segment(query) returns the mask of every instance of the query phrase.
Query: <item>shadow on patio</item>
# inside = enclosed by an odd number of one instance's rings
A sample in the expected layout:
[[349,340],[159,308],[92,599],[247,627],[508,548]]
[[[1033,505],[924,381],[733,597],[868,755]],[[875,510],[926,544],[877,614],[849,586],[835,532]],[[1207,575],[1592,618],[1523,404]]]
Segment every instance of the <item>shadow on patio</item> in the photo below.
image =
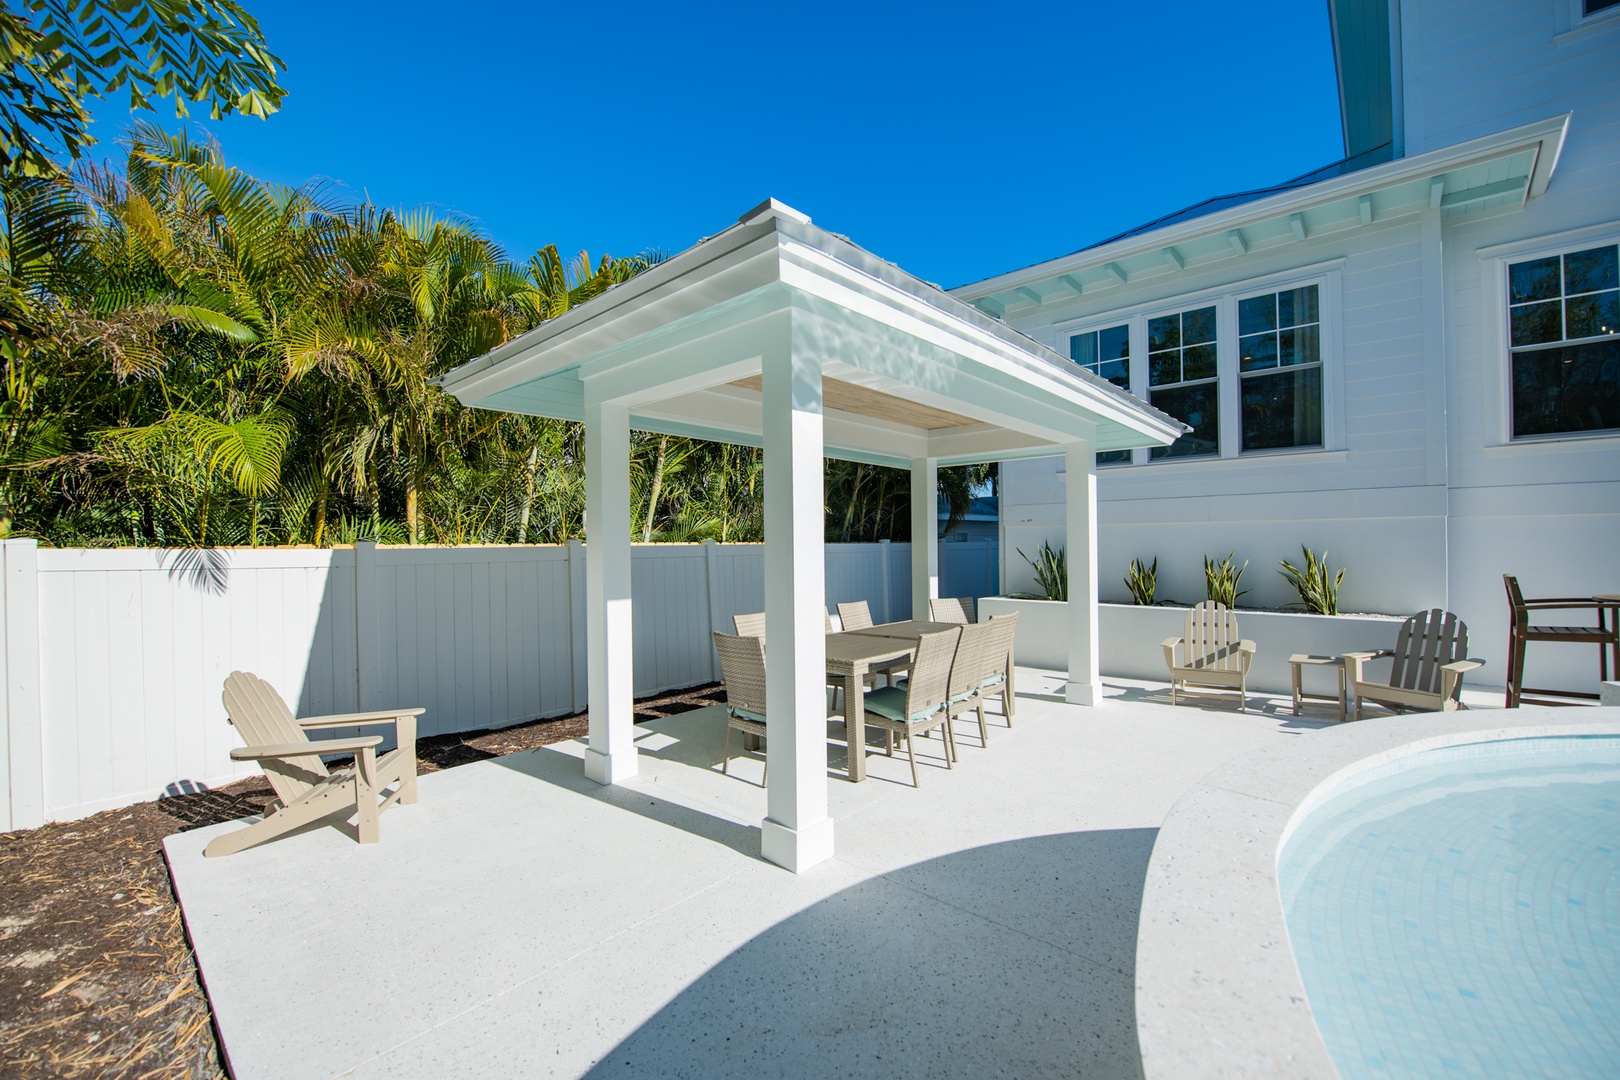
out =
[[1140,828],[1055,834],[988,845],[917,863],[847,888],[776,924],[712,967],[601,1059],[588,1076],[749,1077],[805,1075],[811,1061],[818,1076],[1139,1076],[1134,1021],[1134,947],[1142,885],[1156,829]]

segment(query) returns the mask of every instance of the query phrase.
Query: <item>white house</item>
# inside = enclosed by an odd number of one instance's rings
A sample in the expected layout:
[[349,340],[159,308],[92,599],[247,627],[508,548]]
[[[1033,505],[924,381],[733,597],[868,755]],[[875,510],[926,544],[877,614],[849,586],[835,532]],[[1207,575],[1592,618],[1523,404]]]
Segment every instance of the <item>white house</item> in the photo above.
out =
[[[1620,592],[1620,280],[1620,0],[1329,0],[1347,158],[1273,189],[1219,197],[1062,257],[959,288],[955,293],[1194,427],[1173,448],[1106,455],[1098,470],[1101,597],[1128,601],[1122,578],[1131,557],[1159,558],[1160,598],[1203,599],[1203,555],[1249,560],[1246,603],[1275,606],[1297,599],[1275,569],[1305,544],[1347,568],[1342,609],[1396,613],[1446,606],[1468,622],[1487,686],[1504,679],[1508,613],[1501,575],[1513,572],[1531,597]],[[1015,551],[1062,539],[1062,458],[1005,462],[1000,478],[1005,587],[1029,588],[1030,573]],[[1533,684],[1596,688],[1596,647],[1530,646]]]

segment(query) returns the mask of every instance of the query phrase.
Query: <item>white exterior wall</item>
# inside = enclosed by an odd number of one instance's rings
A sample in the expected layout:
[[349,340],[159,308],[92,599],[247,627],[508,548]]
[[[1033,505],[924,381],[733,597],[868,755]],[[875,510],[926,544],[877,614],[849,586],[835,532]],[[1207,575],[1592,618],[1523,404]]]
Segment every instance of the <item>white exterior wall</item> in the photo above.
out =
[[[585,545],[442,548],[417,547],[189,552],[36,549],[31,541],[6,541],[0,550],[0,727],[0,831],[78,817],[199,785],[213,786],[258,772],[255,766],[228,759],[240,740],[225,718],[220,689],[231,670],[251,670],[276,685],[299,716],[403,705],[423,705],[422,736],[499,727],[582,710],[585,703]],[[732,629],[731,615],[764,607],[763,548],[760,544],[634,545],[632,569],[635,693],[644,695],[719,678],[709,632]],[[879,621],[910,616],[910,544],[881,543],[826,546],[826,603],[867,599]],[[952,544],[968,555],[977,581],[992,544]]]
[[[1528,596],[1573,596],[1620,589],[1620,435],[1509,443],[1505,284],[1500,276],[1506,260],[1620,241],[1620,11],[1572,28],[1573,2],[1407,1],[1403,37],[1417,43],[1423,63],[1406,74],[1409,153],[1539,117],[1574,112],[1567,140],[1547,193],[1518,210],[1449,218],[1445,239],[1451,511],[1448,533],[1452,607],[1471,625],[1476,653],[1490,661],[1493,682],[1502,682],[1507,646],[1507,610],[1501,575],[1514,572]],[[1537,645],[1529,646],[1526,671],[1529,683],[1597,690],[1596,646]],[[1538,621],[1591,622],[1591,612],[1548,612]]]
[[[1152,315],[1196,305],[1198,295],[1305,268],[1323,267],[1323,305],[1333,322],[1323,328],[1327,450],[1098,467],[1101,599],[1129,601],[1123,578],[1130,558],[1158,559],[1160,597],[1195,602],[1205,594],[1201,558],[1236,552],[1250,563],[1242,584],[1253,590],[1244,602],[1273,607],[1297,598],[1276,571],[1279,558],[1298,562],[1302,543],[1350,566],[1343,593],[1346,610],[1397,610],[1418,596],[1422,604],[1443,603],[1446,495],[1443,445],[1430,441],[1426,406],[1421,215],[1410,215],[1269,250],[1202,271],[1193,269],[1072,301],[1019,319],[1015,325],[1066,354],[1070,331],[1112,324],[1120,313],[1149,305]],[[1059,544],[1064,530],[1060,458],[1004,462],[1000,490],[1008,589],[1027,590],[1034,580],[1016,548],[1032,554],[1044,538]],[[1235,410],[1223,403],[1222,428],[1237,427]]]
[[[1470,625],[1473,653],[1489,663],[1470,683],[1500,686],[1505,674],[1508,616],[1501,574],[1515,573],[1531,597],[1620,591],[1620,436],[1509,444],[1506,437],[1507,377],[1503,260],[1620,240],[1620,16],[1577,25],[1572,0],[1403,0],[1404,121],[1407,156],[1573,111],[1569,135],[1547,193],[1524,206],[1461,214],[1415,213],[1223,264],[1212,274],[1178,273],[1017,315],[1014,324],[1066,353],[1067,330],[1107,325],[1104,315],[1246,281],[1289,268],[1342,259],[1340,326],[1323,328],[1327,367],[1329,428],[1340,409],[1342,438],[1327,452],[1100,468],[1102,599],[1128,600],[1122,578],[1131,557],[1160,558],[1160,596],[1191,602],[1203,598],[1202,557],[1235,550],[1249,563],[1246,603],[1270,607],[1297,599],[1275,570],[1278,558],[1297,558],[1301,542],[1347,567],[1342,610],[1406,613],[1437,604],[1454,610]],[[1032,576],[1015,550],[1062,538],[1061,459],[1003,463],[1002,484],[1004,585],[1013,591],[1031,588]],[[1527,659],[1531,684],[1596,689],[1596,647],[1532,645]],[[1342,350],[1336,361],[1327,345],[1330,334]],[[1567,622],[1592,621],[1569,611]]]

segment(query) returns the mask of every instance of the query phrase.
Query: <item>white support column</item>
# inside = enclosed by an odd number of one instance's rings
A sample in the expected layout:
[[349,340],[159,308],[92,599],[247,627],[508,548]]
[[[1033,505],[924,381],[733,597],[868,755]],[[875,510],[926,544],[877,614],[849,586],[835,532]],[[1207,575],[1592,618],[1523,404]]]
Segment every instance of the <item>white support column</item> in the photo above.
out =
[[1097,486],[1094,444],[1086,442],[1066,444],[1066,530],[1067,536],[1069,676],[1065,699],[1072,704],[1092,706],[1101,702],[1102,690],[1099,671]]
[[930,618],[929,601],[939,597],[938,484],[937,458],[912,458],[910,495],[911,503],[912,619],[925,620]]
[[827,811],[824,512],[822,381],[820,360],[785,347],[763,358],[763,390],[766,612],[768,649],[767,680],[768,815],[762,824],[762,855],[767,859],[797,873],[833,855],[833,822]]
[[584,755],[584,771],[589,778],[601,784],[617,784],[637,774],[637,753],[634,742],[629,455],[629,414],[626,405],[586,403],[586,567],[589,724],[589,746]]

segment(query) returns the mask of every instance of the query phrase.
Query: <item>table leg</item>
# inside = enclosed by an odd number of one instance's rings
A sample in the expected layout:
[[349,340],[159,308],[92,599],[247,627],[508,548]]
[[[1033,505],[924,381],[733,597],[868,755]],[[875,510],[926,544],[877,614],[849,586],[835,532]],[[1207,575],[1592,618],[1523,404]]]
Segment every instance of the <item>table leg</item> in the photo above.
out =
[[865,737],[863,678],[861,674],[844,675],[844,709],[847,744],[847,766],[849,781],[857,783],[863,781],[866,775],[865,758],[866,754]]
[[1298,663],[1290,663],[1291,673],[1292,708],[1294,716],[1299,716],[1302,704],[1302,666]]
[[1341,723],[1347,720],[1347,671],[1345,663],[1341,661],[1337,666],[1338,674],[1338,689],[1339,719]]

